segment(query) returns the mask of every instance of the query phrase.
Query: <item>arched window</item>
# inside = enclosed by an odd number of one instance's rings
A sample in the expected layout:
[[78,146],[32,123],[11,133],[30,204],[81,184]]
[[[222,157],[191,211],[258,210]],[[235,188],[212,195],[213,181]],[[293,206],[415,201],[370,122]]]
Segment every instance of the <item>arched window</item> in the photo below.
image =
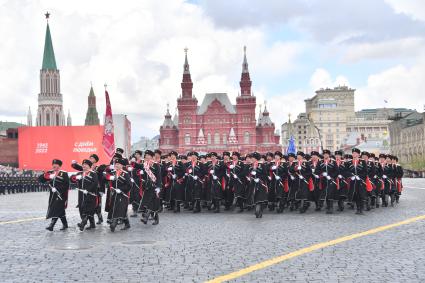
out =
[[214,144],[220,144],[220,135],[217,131],[214,135]]
[[248,131],[247,130],[244,134],[244,144],[249,144],[250,142],[250,135]]
[[184,140],[186,145],[189,145],[190,143],[190,135],[191,134],[187,133],[186,132]]

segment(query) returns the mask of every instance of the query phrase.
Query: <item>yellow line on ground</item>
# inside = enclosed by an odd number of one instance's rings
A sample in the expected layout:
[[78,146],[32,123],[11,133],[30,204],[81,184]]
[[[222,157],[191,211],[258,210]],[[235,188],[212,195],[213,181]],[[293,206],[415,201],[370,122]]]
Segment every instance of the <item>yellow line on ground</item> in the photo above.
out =
[[7,221],[0,222],[0,225],[11,224],[19,223],[23,222],[27,222],[37,220],[42,220],[47,218],[45,217],[37,217],[33,218],[30,218],[22,219]]
[[259,270],[263,269],[268,267],[285,261],[311,252],[331,246],[365,236],[370,235],[390,229],[400,226],[415,222],[421,220],[425,220],[425,215],[411,218],[402,221],[368,230],[363,232],[353,234],[345,236],[329,241],[320,243],[303,248],[290,253],[275,257],[231,273],[217,277],[211,280],[207,281],[207,283],[218,283],[223,282],[237,278],[253,272]]

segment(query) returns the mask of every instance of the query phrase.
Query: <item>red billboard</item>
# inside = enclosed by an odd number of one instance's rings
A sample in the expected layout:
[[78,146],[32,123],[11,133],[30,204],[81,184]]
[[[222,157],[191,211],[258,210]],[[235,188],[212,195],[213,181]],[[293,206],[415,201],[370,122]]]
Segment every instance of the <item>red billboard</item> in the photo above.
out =
[[88,158],[92,154],[96,154],[100,157],[99,164],[109,163],[109,159],[104,152],[102,144],[103,132],[103,126],[57,126],[53,127],[18,127],[19,168],[29,170],[47,170],[51,168],[51,163],[53,159],[59,159],[63,161],[63,170],[68,171],[75,171],[70,166],[72,160],[76,160],[80,163],[84,159]]

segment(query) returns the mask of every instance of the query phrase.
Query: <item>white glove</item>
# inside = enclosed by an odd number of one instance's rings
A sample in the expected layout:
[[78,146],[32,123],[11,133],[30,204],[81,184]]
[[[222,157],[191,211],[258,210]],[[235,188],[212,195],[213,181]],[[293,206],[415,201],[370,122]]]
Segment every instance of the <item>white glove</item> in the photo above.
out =
[[130,166],[126,169],[130,172],[132,172],[134,168],[131,166]]
[[196,180],[198,179],[198,176],[194,175],[196,176],[193,176],[193,179]]
[[136,162],[136,160],[133,156],[133,158],[131,158],[130,162]]
[[318,179],[319,177],[319,175],[313,174],[314,177]]
[[88,191],[86,190],[81,191],[85,194],[88,194]]
[[185,176],[188,176],[190,174],[186,173],[185,172]]
[[291,175],[290,177],[292,181],[293,179],[294,181],[295,177]]
[[301,166],[298,166],[297,169],[300,170],[301,170]]
[[277,180],[280,180],[282,178],[279,176],[275,176],[276,181]]
[[303,176],[299,175],[299,179],[303,180],[305,178]]
[[168,167],[167,169],[168,171],[172,171],[172,167]]
[[155,191],[156,194],[159,194],[161,190],[160,188],[156,188]]
[[76,175],[76,179],[79,180],[83,179],[82,178],[82,175]]
[[356,180],[360,180],[359,176],[356,176]]
[[232,164],[228,167],[231,169],[235,168],[234,167],[234,165]]
[[353,176],[352,175],[351,180],[355,180],[355,176]]
[[139,172],[140,175],[143,175],[144,173],[143,169],[142,171],[141,169]]
[[103,192],[99,192],[99,194],[101,197],[105,194]]
[[218,177],[214,175],[213,174],[213,179],[216,180],[218,179]]
[[373,178],[375,179],[379,177],[377,175],[376,176],[375,174]]
[[188,172],[189,174],[192,173],[192,169],[189,169]]
[[109,167],[109,169],[113,170],[114,169],[114,165],[112,163]]
[[270,176],[267,177],[269,178],[267,179],[272,180],[272,177]]
[[342,179],[344,177],[342,175],[338,175],[338,178]]
[[238,176],[235,174],[233,174],[233,178],[238,179]]
[[210,170],[209,172],[210,174],[214,174],[214,170]]
[[135,182],[133,178],[130,178],[131,182],[134,183]]
[[251,174],[254,176],[256,176],[256,171],[252,171]]
[[118,193],[118,194],[122,192],[120,189],[115,189],[116,193]]
[[388,177],[385,175],[381,176],[385,179]]
[[109,179],[111,181],[115,180],[115,176],[110,176]]
[[259,178],[255,178],[254,181],[256,183],[258,183],[259,182]]
[[324,172],[323,171],[322,176],[327,177],[328,175],[328,173],[327,172]]
[[176,179],[177,175],[175,174],[173,174],[172,177],[174,179]]
[[326,176],[327,180],[331,180],[331,177],[330,176]]
[[50,179],[54,179],[56,175],[54,174],[50,174],[49,177]]
[[277,168],[276,164],[275,166],[274,164],[271,168],[273,169],[271,170],[276,170]]
[[52,189],[51,189],[53,193],[56,193],[57,191],[57,189],[53,187]]
[[76,160],[72,160],[71,162],[72,164],[76,164],[78,162]]

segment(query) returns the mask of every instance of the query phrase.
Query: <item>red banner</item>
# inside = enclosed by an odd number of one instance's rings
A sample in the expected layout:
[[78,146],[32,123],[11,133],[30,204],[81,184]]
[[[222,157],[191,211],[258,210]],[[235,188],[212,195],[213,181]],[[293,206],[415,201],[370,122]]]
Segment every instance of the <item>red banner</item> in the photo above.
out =
[[114,127],[112,115],[112,111],[108,92],[105,90],[106,109],[105,114],[104,129],[102,145],[103,144],[104,151],[109,158],[111,158],[114,154],[115,150],[114,133]]
[[105,164],[109,163],[110,159],[105,153],[103,149],[102,141],[104,130],[103,126],[55,126],[53,127],[22,127],[18,128],[19,157],[19,168],[29,170],[46,170],[51,168],[51,163],[53,159],[59,159],[63,161],[63,170],[68,171],[76,171],[71,168],[71,161],[74,160],[81,162],[92,154],[96,154],[100,157],[99,164]]

